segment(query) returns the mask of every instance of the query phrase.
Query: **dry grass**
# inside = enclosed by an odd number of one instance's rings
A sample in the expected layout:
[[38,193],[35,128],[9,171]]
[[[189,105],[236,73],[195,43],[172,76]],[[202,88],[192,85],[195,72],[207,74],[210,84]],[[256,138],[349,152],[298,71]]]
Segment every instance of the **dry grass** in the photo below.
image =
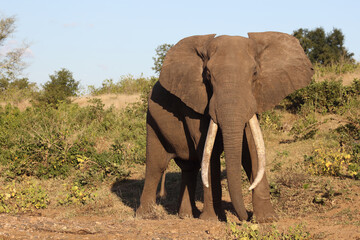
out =
[[[77,103],[79,106],[83,107],[91,105],[88,101],[92,99],[100,99],[105,106],[105,108],[108,108],[112,106],[117,109],[121,109],[126,107],[128,104],[136,102],[140,100],[140,94],[126,95],[128,94],[103,94],[105,95],[95,96],[89,96],[75,97],[71,99],[73,103]],[[27,107],[31,107],[32,105],[29,99],[24,99],[26,100],[16,101],[10,101],[0,102],[0,106],[6,106],[8,103],[17,107],[22,111],[26,109]]]
[[105,106],[105,108],[108,108],[112,106],[116,108],[117,109],[121,109],[127,106],[128,104],[133,103],[139,100],[140,98],[140,94],[129,95],[125,94],[103,94],[105,95],[95,96],[85,96],[76,98],[72,98],[73,102],[78,104],[82,107],[90,105],[89,100],[94,99],[100,99]]
[[30,100],[26,99],[28,100],[23,100],[19,102],[5,101],[7,102],[0,102],[0,106],[4,107],[5,106],[8,104],[9,104],[13,105],[17,107],[22,111],[24,111],[27,107],[31,107],[32,105],[30,101]]
[[342,80],[343,84],[344,85],[346,86],[351,85],[351,84],[355,78],[360,79],[360,67],[359,67],[352,72],[349,72],[341,74],[331,73],[322,74],[318,73],[315,74],[314,78],[316,82],[319,82],[327,80]]

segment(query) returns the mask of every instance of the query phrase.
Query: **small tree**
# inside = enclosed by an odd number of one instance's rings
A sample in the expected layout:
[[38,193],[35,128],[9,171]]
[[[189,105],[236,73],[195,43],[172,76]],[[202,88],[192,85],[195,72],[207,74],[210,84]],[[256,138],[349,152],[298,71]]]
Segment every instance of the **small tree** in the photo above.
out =
[[156,57],[153,57],[154,63],[154,67],[151,68],[156,72],[154,73],[160,74],[161,70],[166,54],[170,48],[174,45],[172,44],[166,44],[166,43],[159,46],[155,49],[156,53]]
[[60,101],[68,101],[68,97],[72,96],[76,96],[76,94],[79,88],[79,82],[74,80],[73,75],[69,70],[63,68],[59,71],[55,72],[55,74],[49,76],[51,81],[46,82],[43,86],[43,91],[39,95],[38,99],[39,103],[43,103],[48,104],[55,106]]
[[323,28],[320,27],[313,30],[310,30],[301,28],[293,32],[293,36],[299,39],[301,45],[312,63],[317,63],[321,64],[326,65],[333,63],[337,63],[343,61],[354,63],[355,62],[353,58],[354,53],[349,52],[344,45],[344,40],[345,38],[341,30],[334,28],[332,32],[326,33]]
[[[11,84],[13,82],[23,78],[19,77],[21,76],[22,72],[26,65],[22,59],[24,54],[28,47],[25,43],[23,46],[9,50],[4,50],[4,54],[0,54],[0,90],[3,91],[7,89]],[[8,18],[0,18],[0,47],[3,47],[6,43],[6,41],[11,35],[15,30],[15,17],[10,17]]]

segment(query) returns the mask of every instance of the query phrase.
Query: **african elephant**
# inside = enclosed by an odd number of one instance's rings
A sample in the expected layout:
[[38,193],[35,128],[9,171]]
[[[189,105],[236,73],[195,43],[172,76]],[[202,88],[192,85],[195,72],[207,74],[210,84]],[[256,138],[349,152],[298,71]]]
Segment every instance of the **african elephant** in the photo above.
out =
[[180,216],[191,215],[197,212],[194,199],[197,175],[201,166],[204,189],[204,207],[200,218],[207,219],[216,218],[221,212],[220,155],[224,150],[229,192],[232,203],[240,220],[247,220],[249,217],[243,202],[241,180],[241,165],[243,166],[252,185],[252,199],[254,215],[259,222],[271,221],[277,218],[270,202],[269,186],[265,174],[265,149],[257,115],[272,108],[290,93],[309,84],[313,73],[312,66],[297,39],[288,34],[275,32],[264,32],[262,33],[248,33],[249,37],[204,35],[194,36],[183,39],[169,50],[164,61],[159,80],[154,86],[150,95],[147,117],[147,138],[145,183],[136,215],[143,215],[150,211],[151,205],[155,203],[157,185],[170,160],[174,159],[182,171],[182,178],[179,211]]

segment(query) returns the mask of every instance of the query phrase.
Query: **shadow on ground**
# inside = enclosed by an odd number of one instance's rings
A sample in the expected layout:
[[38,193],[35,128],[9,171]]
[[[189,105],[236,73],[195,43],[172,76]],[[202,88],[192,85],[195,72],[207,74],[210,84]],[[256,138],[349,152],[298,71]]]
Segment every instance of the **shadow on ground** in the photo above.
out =
[[[127,206],[132,208],[134,210],[134,214],[140,203],[140,199],[142,191],[144,184],[144,179],[139,180],[128,179],[114,182],[111,188],[111,191],[118,196],[121,201]],[[167,213],[173,215],[177,214],[179,201],[179,196],[181,180],[181,172],[167,172],[166,175],[165,187],[167,195],[164,199],[157,197],[157,203],[163,206]],[[203,203],[203,190],[200,173],[198,176],[197,187],[195,196],[195,200]],[[226,201],[222,200],[222,207],[224,211],[228,211],[236,215],[235,211],[231,202]],[[222,178],[226,176],[224,172],[221,174]],[[157,193],[160,189],[160,183],[159,182]],[[225,221],[227,220],[222,218],[221,220]],[[198,215],[194,217],[199,217]]]

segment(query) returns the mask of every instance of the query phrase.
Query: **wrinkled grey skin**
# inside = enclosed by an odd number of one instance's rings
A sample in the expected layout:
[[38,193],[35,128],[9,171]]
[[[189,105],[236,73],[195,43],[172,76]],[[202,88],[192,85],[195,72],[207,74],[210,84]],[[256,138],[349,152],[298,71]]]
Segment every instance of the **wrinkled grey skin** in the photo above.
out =
[[[257,155],[248,122],[252,116],[272,108],[290,93],[309,84],[313,73],[312,65],[306,56],[297,39],[287,34],[274,32],[249,33],[249,37],[204,35],[185,38],[170,49],[165,59],[159,80],[155,85],[149,97],[149,107],[147,117],[147,151],[145,184],[137,211],[137,215],[144,215],[148,213],[155,202],[157,185],[170,160],[174,159],[182,171],[182,179],[179,206],[179,216],[190,216],[198,213],[194,199],[197,175],[200,168],[203,149],[210,118],[220,127],[215,142],[210,164],[210,188],[204,187],[204,207],[200,218],[207,219],[221,218],[221,205],[220,166],[219,161],[220,155],[224,150],[230,198],[240,220],[245,220],[249,218],[243,202],[241,180],[241,164],[244,168],[251,183],[255,177],[257,169]],[[252,199],[254,214],[259,222],[273,221],[277,217],[270,203],[269,187],[266,176],[252,192]]]

